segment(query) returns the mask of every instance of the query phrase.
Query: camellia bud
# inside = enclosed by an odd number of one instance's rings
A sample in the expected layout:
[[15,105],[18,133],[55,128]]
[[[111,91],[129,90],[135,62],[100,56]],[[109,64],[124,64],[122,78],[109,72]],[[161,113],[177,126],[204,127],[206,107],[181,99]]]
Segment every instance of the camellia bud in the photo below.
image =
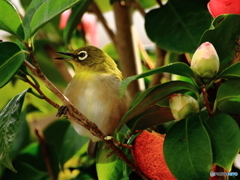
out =
[[169,104],[172,114],[175,119],[176,120],[180,120],[185,118],[189,116],[199,112],[200,111],[199,104],[194,98],[188,95],[182,94],[172,94],[169,99]]
[[219,70],[219,58],[216,51],[214,47],[211,43],[207,42],[206,42],[202,44],[201,44],[195,52],[192,58],[191,63],[191,68],[197,76],[200,76],[203,81],[206,82],[210,81],[211,79],[215,77]]

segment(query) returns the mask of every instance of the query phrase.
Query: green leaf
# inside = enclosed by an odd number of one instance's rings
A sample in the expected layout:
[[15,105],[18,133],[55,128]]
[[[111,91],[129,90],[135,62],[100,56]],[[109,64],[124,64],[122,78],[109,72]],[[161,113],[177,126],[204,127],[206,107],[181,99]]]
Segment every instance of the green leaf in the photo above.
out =
[[15,74],[20,67],[25,57],[19,46],[17,44],[10,42],[0,42],[0,75],[1,73],[0,80],[0,88],[7,84]]
[[179,62],[175,62],[177,63],[172,63],[166,66],[161,67],[153,69],[139,75],[132,76],[127,78],[123,80],[121,84],[120,91],[121,95],[124,93],[127,88],[128,85],[134,80],[145,77],[155,74],[159,73],[166,72],[179,75],[190,78],[196,85],[194,74],[192,70],[187,64]]
[[[62,143],[64,139],[65,133],[67,130],[70,124],[68,120],[64,119],[60,120],[58,120],[50,124],[43,132],[45,139],[50,155],[51,159],[52,169],[53,172],[55,177],[57,177],[59,172],[59,159],[60,149],[62,145]],[[56,133],[57,132],[59,133]]]
[[46,172],[41,171],[37,169],[31,165],[24,162],[17,162],[19,161],[13,163],[17,170],[18,168],[18,173],[14,173],[8,170],[4,173],[3,179],[10,180],[34,180],[46,180],[47,177],[49,177],[48,173]]
[[157,5],[157,2],[154,0],[143,1],[141,0],[137,0],[144,9],[149,8],[150,8]]
[[240,114],[239,110],[240,102],[240,79],[232,79],[227,81],[222,84],[221,85],[218,90],[217,93],[216,101],[218,109],[222,111],[222,112],[236,114]]
[[[118,158],[116,154],[112,154],[111,156],[107,158],[107,156],[110,152],[111,154],[111,149],[106,150],[106,149],[103,148],[104,143],[101,143],[99,150],[97,154],[97,160],[96,158],[97,163],[96,165],[98,177],[99,180],[110,180],[123,179],[129,177],[129,175],[131,171],[129,171],[127,165],[122,160]],[[129,154],[129,150],[124,150],[127,151],[128,151]]]
[[14,143],[13,143],[11,155],[12,159],[14,159],[20,151],[28,145],[30,141],[30,130],[28,124],[26,120],[26,111],[23,111],[20,116],[21,119],[19,125],[18,130]]
[[63,32],[63,37],[66,43],[68,43],[71,37],[73,30],[78,26],[76,25],[80,23],[80,20],[85,11],[87,10],[89,6],[92,1],[93,0],[84,0],[84,1],[82,0],[78,5],[73,7],[72,10],[71,14],[68,20],[67,25]]
[[233,64],[222,71],[215,79],[223,78],[227,79],[240,78],[240,62],[236,62],[238,63]]
[[216,18],[212,23],[212,27],[204,33],[201,39],[201,43],[208,41],[208,42],[212,43],[216,50],[218,54],[220,61],[231,61],[234,53],[234,49],[236,44],[236,40],[240,34],[239,30],[240,22],[240,15],[233,14],[230,14],[226,15],[222,15]]
[[24,39],[24,33],[21,18],[16,9],[11,3],[10,1],[6,0],[1,0],[0,3],[0,12],[3,12],[1,13],[0,14],[0,29],[4,30],[16,36],[20,39]]
[[33,0],[29,6],[24,17],[23,22],[25,33],[25,40],[27,40],[30,38],[44,25],[57,15],[70,8],[80,2],[86,0],[71,0],[65,1],[47,0],[43,0],[41,1],[37,0]]
[[145,111],[127,122],[127,126],[131,129],[132,132],[136,130],[143,130],[153,126],[161,124],[169,121],[174,120],[171,110],[167,107],[161,107],[157,105],[154,105]]
[[202,123],[198,115],[196,115],[189,118],[179,121],[172,126],[167,133],[164,143],[164,156],[167,164],[170,170],[178,180],[194,179],[209,180],[209,174],[212,167],[212,152],[210,140],[208,136],[207,132]]
[[230,172],[232,167],[232,165],[239,151],[240,147],[240,134],[238,125],[232,117],[227,114],[222,113],[218,113],[209,119],[204,121],[203,121],[206,128],[210,137],[212,146],[213,154],[213,163],[218,165]]
[[[56,153],[59,153],[59,149],[61,148],[62,142],[64,138],[66,132],[69,126],[70,125],[69,120],[65,119],[61,119],[56,121],[55,121],[45,128],[43,132],[45,138],[47,143],[53,145],[55,147]],[[59,133],[56,133],[57,132]]]
[[80,149],[88,140],[89,139],[76,133],[72,126],[69,126],[66,132],[60,149],[59,158],[61,166],[63,166],[65,162],[69,160],[73,155],[77,153]]
[[[23,169],[28,169],[30,165],[31,169],[32,168],[30,171],[29,176],[27,179],[34,179],[34,176],[38,177],[39,174],[40,178],[42,176],[48,176],[47,171],[46,165],[44,161],[44,157],[42,153],[41,147],[37,142],[33,142],[35,143],[32,143],[22,150],[20,153],[13,162],[15,166],[16,163],[16,168],[21,168],[16,170],[20,171],[17,173],[17,174],[22,177],[25,177],[26,174],[29,174],[25,172],[27,171],[21,171]],[[23,166],[22,164],[26,165],[28,167]],[[52,159],[52,157],[50,156],[51,157],[50,162]],[[52,163],[51,166],[52,168]],[[23,178],[21,179],[24,180]]]
[[195,93],[197,97],[199,96],[198,91],[195,86],[187,82],[179,81],[171,81],[166,83],[158,85],[148,89],[139,95],[132,103],[130,108],[121,120],[117,129],[123,125],[126,122],[136,116],[145,111],[149,108],[170,95],[171,94],[177,92],[182,92],[191,91]]
[[101,11],[102,12],[106,12],[112,10],[112,7],[109,0],[94,0],[98,6]]
[[13,145],[16,135],[17,134],[20,121],[20,116],[21,110],[25,95],[28,91],[29,90],[25,90],[25,91],[20,94],[19,94],[12,99],[6,106],[2,111],[0,115],[0,162],[5,166],[11,170],[15,172],[17,172],[16,171],[12,165],[10,156]]
[[167,4],[157,9],[154,9],[147,13],[146,16],[145,27],[148,37],[160,47],[167,50],[171,51],[180,52],[189,52],[193,53],[197,48],[202,35],[206,29],[210,26],[211,21],[211,17],[207,9],[207,3],[200,0],[185,0],[183,4],[181,0],[170,0]]

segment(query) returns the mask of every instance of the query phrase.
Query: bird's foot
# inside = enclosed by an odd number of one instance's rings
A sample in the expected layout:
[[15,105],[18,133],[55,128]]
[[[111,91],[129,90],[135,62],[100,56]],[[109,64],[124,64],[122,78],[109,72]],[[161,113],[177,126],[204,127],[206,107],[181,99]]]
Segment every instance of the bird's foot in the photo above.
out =
[[56,116],[56,117],[60,117],[64,115],[66,115],[67,111],[68,111],[68,107],[66,106],[60,106],[60,108],[59,108],[57,113]]

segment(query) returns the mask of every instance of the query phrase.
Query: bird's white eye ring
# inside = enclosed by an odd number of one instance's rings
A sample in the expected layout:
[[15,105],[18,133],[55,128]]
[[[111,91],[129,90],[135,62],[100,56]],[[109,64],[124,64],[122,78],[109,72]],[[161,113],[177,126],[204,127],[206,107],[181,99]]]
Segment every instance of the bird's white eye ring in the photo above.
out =
[[88,57],[88,53],[85,51],[80,51],[78,54],[78,59],[82,61],[83,60],[84,60]]

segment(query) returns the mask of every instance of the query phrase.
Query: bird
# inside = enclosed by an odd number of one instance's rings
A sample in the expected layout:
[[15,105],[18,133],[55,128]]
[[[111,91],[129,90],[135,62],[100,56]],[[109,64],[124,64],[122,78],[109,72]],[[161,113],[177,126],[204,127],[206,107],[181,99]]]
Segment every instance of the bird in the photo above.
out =
[[[85,116],[91,121],[95,123],[105,136],[112,135],[114,132],[124,114],[127,112],[131,99],[127,91],[125,93],[121,98],[120,95],[120,86],[123,79],[122,73],[118,68],[114,60],[106,53],[102,50],[94,46],[85,46],[77,49],[70,53],[68,52],[56,52],[62,55],[68,56],[68,58],[64,57],[59,57],[55,59],[68,61],[72,64],[75,71],[75,74],[65,89],[64,94],[77,109]],[[101,140],[101,139],[93,135],[86,129],[73,120],[70,120],[71,123],[76,132],[81,135],[90,138],[90,141],[88,149],[88,154],[93,157],[91,148],[95,146],[97,142]]]

